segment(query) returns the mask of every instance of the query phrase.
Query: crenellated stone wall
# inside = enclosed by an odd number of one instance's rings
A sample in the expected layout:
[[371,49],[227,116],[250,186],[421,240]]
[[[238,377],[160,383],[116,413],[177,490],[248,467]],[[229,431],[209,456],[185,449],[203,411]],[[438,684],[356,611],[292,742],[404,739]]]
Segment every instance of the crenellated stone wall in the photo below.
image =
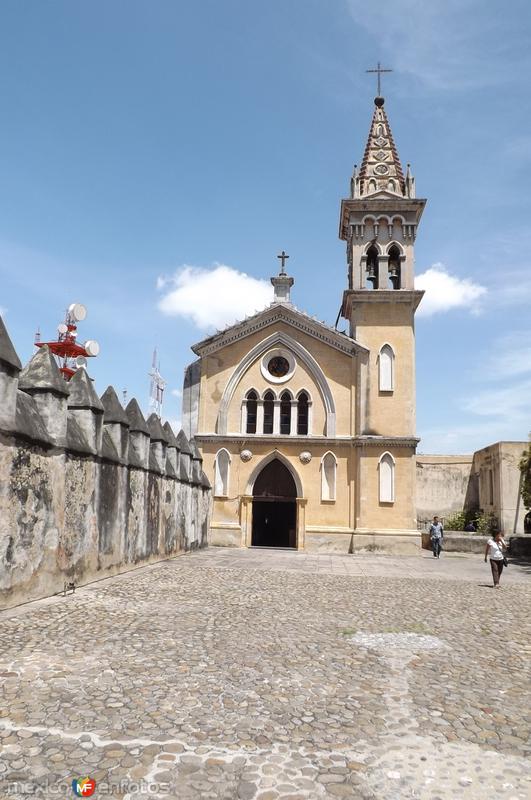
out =
[[202,458],[196,446],[180,431],[176,437],[168,422],[163,425],[154,413],[146,420],[134,398],[124,410],[112,386],[99,398],[85,370],[80,368],[66,384],[48,347],[41,347],[23,369],[0,317],[0,608],[61,592],[65,583],[81,584],[206,545],[211,503],[211,487],[202,468]]

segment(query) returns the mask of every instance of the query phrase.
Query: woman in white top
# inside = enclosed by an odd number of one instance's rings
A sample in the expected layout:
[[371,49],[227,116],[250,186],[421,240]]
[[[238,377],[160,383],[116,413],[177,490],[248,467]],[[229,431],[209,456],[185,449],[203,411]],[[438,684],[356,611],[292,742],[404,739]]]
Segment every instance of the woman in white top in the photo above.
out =
[[501,575],[504,565],[504,556],[503,549],[507,547],[506,543],[503,538],[501,532],[496,532],[493,537],[488,540],[485,551],[485,564],[488,556],[490,558],[490,562],[494,585],[495,588],[499,588]]

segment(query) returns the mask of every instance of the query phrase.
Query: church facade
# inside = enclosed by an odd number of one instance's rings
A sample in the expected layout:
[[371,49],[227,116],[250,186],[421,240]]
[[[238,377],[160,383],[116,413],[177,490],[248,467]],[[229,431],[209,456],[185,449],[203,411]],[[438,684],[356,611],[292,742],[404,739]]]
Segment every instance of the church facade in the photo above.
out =
[[377,97],[361,167],[354,170],[349,197],[341,201],[339,237],[347,243],[348,285],[343,294],[341,315],[349,322],[349,336],[298,310],[291,302],[292,278],[285,272],[283,256],[280,274],[272,279],[275,300],[266,309],[196,344],[192,349],[199,358],[187,368],[183,397],[183,425],[202,452],[204,469],[214,489],[210,544],[241,547],[260,546],[351,552],[368,548],[391,552],[417,552],[421,543],[416,523],[415,474],[416,468],[414,315],[423,293],[414,289],[414,243],[425,200],[415,198],[414,180],[408,167],[404,175],[381,96]]

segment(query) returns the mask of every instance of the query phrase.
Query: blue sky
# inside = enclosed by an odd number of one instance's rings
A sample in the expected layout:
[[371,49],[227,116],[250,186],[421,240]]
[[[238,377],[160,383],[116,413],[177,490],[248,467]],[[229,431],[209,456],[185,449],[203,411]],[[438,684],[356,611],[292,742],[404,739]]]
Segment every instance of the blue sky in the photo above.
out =
[[525,439],[531,426],[531,241],[529,187],[531,183],[531,7],[523,0],[500,3],[489,0],[384,0],[376,5],[356,0],[205,0],[201,2],[114,0],[25,2],[3,0],[0,10],[0,309],[23,362],[32,355],[35,328],[51,339],[68,303],[78,300],[89,309],[79,337],[98,339],[102,353],[89,364],[100,395],[109,383],[147,407],[151,354],[156,345],[167,384],[164,416],[178,421],[183,369],[193,356],[188,347],[216,327],[264,302],[264,281],[277,269],[276,254],[285,247],[296,282],[292,297],[299,307],[333,325],[346,279],[344,244],[337,239],[339,202],[347,193],[353,164],[361,159],[373,107],[375,80],[364,72],[379,60],[395,71],[382,79],[387,108],[401,160],[411,162],[419,196],[429,199],[416,242],[416,271],[427,290],[417,321],[417,422],[421,452],[469,452],[499,439]]

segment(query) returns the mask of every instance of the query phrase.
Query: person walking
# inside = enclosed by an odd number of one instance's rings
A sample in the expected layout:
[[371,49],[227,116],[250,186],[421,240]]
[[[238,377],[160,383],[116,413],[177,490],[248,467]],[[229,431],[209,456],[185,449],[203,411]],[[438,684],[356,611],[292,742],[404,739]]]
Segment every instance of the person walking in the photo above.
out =
[[494,588],[500,588],[500,579],[504,566],[508,563],[502,550],[507,548],[507,544],[503,538],[502,534],[499,530],[487,541],[485,552],[485,564],[487,561],[487,557],[489,557],[493,579]]
[[433,554],[433,557],[440,558],[440,553],[442,549],[442,544],[444,533],[442,524],[439,520],[438,516],[434,516],[429,531]]

